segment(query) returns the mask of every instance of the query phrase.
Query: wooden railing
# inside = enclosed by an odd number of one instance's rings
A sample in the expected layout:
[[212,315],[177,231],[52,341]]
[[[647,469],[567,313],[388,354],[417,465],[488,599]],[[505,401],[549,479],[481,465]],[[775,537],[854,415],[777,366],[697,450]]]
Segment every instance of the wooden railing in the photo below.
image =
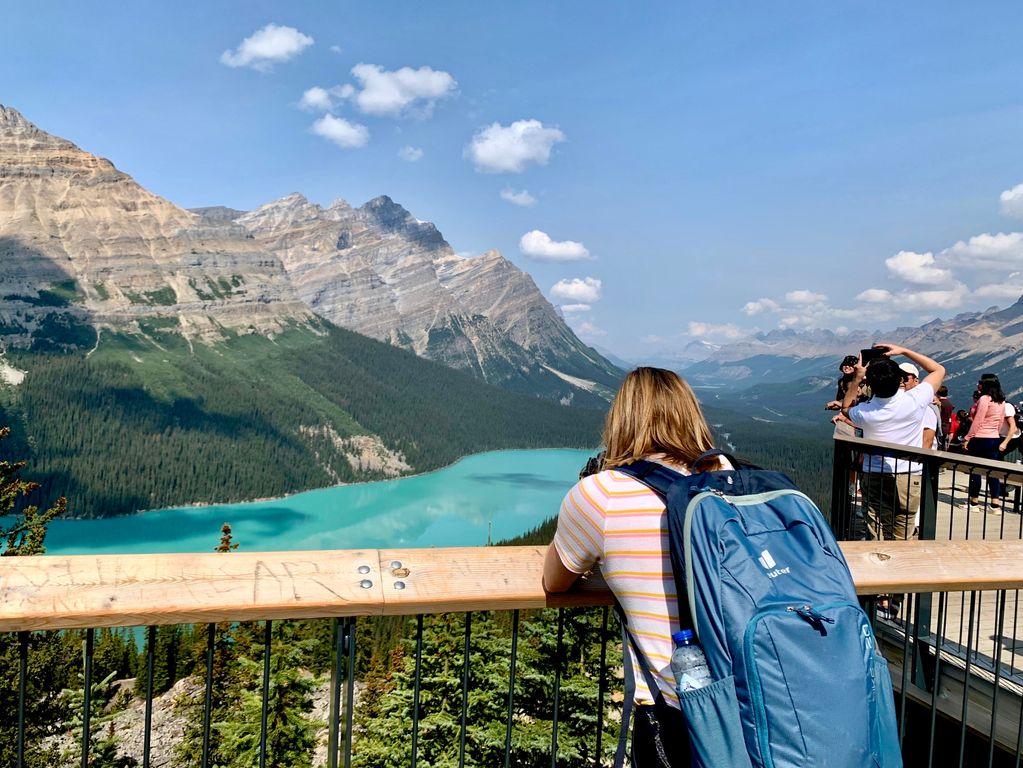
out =
[[[56,556],[0,558],[0,631],[158,625],[294,618],[363,616],[608,605],[612,600],[599,574],[582,580],[581,585],[567,594],[547,594],[542,587],[541,572],[546,547],[459,548],[108,556]],[[842,542],[859,594],[968,591],[1023,588],[1023,541]]]

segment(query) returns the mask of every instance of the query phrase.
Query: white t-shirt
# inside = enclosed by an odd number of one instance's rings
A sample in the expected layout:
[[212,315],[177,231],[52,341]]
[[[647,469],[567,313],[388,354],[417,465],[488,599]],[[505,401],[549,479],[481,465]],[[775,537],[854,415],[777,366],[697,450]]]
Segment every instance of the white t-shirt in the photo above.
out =
[[[928,382],[922,382],[909,391],[900,389],[891,397],[886,398],[875,396],[872,400],[853,407],[848,412],[849,418],[855,425],[861,428],[865,439],[913,447],[921,448],[925,414],[934,396],[934,389]],[[919,474],[923,469],[918,462],[875,455],[868,458],[864,465],[864,472],[912,473]]]
[[[1016,409],[1012,404],[1007,401],[1004,404],[1004,416],[1009,419],[1009,424],[1014,425],[1015,421]],[[999,430],[999,435],[1004,438],[1004,437],[1015,434],[1015,426],[1007,426],[1005,421],[1003,420]]]
[[938,415],[933,407],[927,407],[923,415],[923,421],[922,426],[923,430],[930,429],[934,432],[934,438],[931,446],[926,446],[933,450],[938,448],[937,432],[938,430]]

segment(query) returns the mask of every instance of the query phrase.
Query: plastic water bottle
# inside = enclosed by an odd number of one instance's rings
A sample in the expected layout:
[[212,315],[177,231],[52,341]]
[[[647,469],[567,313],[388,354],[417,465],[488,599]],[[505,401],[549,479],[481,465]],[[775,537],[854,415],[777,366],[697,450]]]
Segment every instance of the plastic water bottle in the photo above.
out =
[[695,640],[693,630],[685,629],[672,634],[672,638],[675,644],[671,659],[671,667],[676,683],[676,692],[680,694],[707,686],[713,681],[703,650]]

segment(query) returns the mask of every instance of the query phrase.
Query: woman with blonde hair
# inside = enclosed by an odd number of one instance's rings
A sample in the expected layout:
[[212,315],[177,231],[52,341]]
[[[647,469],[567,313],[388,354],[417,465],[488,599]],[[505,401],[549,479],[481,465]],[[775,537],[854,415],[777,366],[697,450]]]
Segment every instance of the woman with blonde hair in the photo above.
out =
[[[630,658],[635,684],[632,759],[633,768],[676,768],[689,765],[689,742],[670,667],[673,631],[680,627],[678,602],[669,554],[665,504],[653,490],[617,469],[641,459],[656,462],[683,474],[690,474],[694,462],[713,446],[711,433],[693,391],[683,379],[670,370],[642,367],[627,374],[612,404],[604,425],[603,440],[606,450],[603,470],[580,480],[565,497],[559,513],[557,531],[544,563],[544,586],[549,592],[567,591],[579,577],[599,566],[605,581],[618,600],[642,660]],[[650,691],[641,664],[654,671],[657,691]]]

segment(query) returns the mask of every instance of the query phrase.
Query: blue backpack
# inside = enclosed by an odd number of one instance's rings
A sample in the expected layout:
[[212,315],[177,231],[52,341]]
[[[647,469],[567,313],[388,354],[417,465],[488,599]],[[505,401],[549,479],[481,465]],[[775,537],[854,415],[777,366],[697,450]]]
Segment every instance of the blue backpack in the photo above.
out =
[[[640,461],[618,468],[654,490],[665,500],[672,564],[683,622],[690,617],[715,683],[681,695],[681,705],[689,731],[693,765],[708,768],[803,768],[807,766],[901,768],[902,762],[888,662],[877,648],[870,622],[860,607],[846,560],[818,507],[782,473],[743,467],[728,456],[735,469],[682,475],[654,462]],[[693,464],[697,468],[723,452],[708,451]],[[651,671],[643,669],[652,691],[656,691]],[[623,623],[634,654],[637,646]]]

